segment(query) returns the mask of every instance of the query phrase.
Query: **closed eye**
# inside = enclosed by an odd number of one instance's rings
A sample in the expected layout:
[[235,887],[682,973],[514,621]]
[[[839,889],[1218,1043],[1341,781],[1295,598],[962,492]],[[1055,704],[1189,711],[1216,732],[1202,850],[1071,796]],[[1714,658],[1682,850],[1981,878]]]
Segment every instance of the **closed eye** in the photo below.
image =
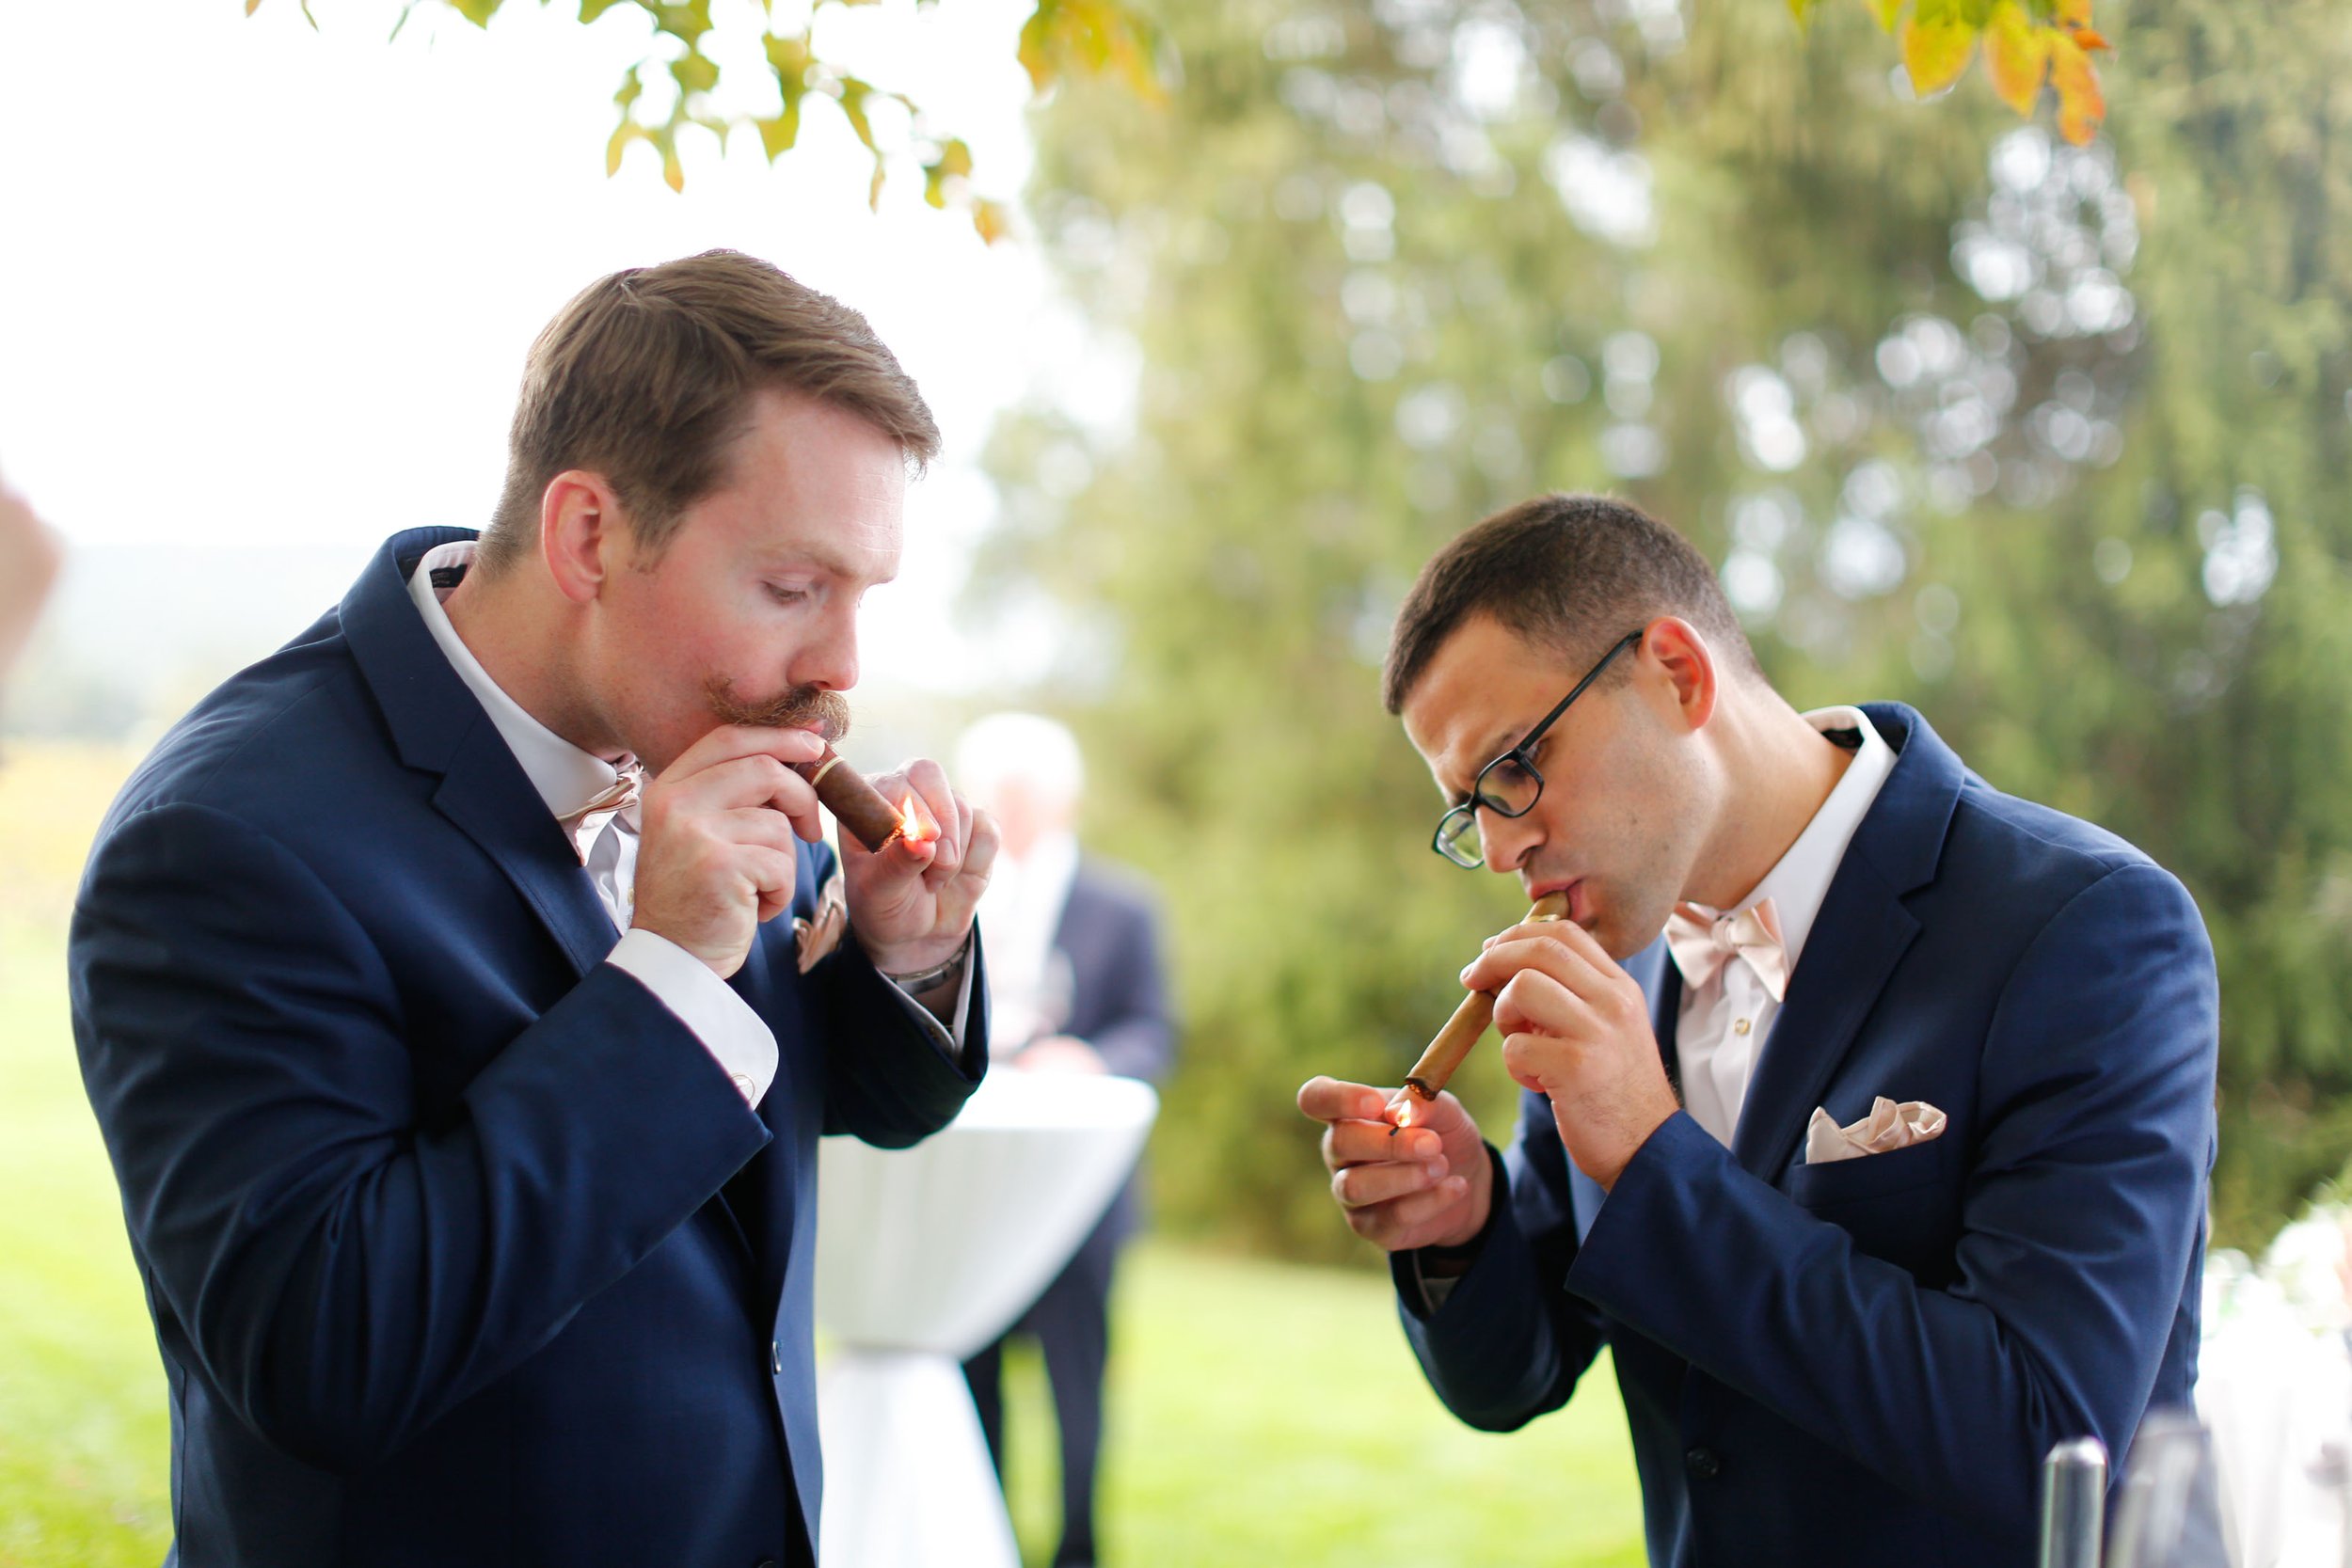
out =
[[770,596],[777,603],[788,606],[794,606],[806,602],[812,594],[806,587],[791,587],[780,584],[771,583],[766,585]]

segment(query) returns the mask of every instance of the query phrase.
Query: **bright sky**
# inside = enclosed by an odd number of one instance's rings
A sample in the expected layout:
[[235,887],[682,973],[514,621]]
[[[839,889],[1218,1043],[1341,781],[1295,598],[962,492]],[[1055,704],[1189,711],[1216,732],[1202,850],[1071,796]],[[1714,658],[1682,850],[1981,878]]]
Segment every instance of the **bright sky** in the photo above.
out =
[[[565,298],[600,273],[723,245],[764,256],[864,311],[923,387],[945,431],[948,455],[911,495],[905,576],[868,601],[866,664],[873,682],[945,689],[1007,672],[976,656],[946,657],[944,615],[994,503],[976,463],[997,412],[1031,394],[1100,409],[1130,395],[1067,309],[1054,304],[1037,252],[1020,244],[981,246],[966,220],[921,205],[919,169],[898,166],[879,217],[865,206],[869,163],[830,107],[808,112],[801,148],[771,170],[748,133],[723,156],[712,137],[690,132],[685,196],[671,194],[644,146],[610,182],[603,166],[614,86],[645,46],[643,14],[626,5],[583,28],[570,1],[511,0],[485,33],[428,0],[391,44],[398,0],[312,0],[324,32],[312,32],[294,0],[267,0],[249,21],[239,0],[116,0],[100,27],[83,6],[0,7],[0,469],[78,549],[163,542],[348,547],[354,570],[384,534],[424,522],[478,525],[497,495],[513,390],[529,340]],[[1027,83],[1013,55],[1023,0],[962,0],[916,12],[911,0],[824,13],[819,48],[882,86],[903,89],[974,147],[983,191],[1014,197],[1028,174]],[[757,15],[756,0],[716,0],[722,21]]]

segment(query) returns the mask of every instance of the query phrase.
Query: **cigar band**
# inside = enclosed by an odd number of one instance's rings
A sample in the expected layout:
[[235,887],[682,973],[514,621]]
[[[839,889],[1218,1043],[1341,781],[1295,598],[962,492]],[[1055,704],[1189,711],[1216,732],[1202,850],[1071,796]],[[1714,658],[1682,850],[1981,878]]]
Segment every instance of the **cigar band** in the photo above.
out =
[[814,773],[808,776],[808,781],[813,788],[819,784],[824,776],[842,760],[838,752],[834,752],[826,758]]

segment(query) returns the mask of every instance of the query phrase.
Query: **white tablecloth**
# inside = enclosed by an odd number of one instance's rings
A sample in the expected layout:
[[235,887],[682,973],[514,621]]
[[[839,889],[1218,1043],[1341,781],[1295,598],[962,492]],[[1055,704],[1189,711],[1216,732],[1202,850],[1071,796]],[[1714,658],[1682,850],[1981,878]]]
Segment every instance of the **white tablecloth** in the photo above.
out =
[[1135,1164],[1158,1107],[1151,1086],[1131,1079],[993,1070],[954,1124],[913,1149],[890,1152],[843,1138],[825,1139],[820,1154],[816,1300],[818,1321],[842,1345],[819,1382],[819,1412],[826,1473],[819,1547],[821,1568],[1018,1568],[1011,1529],[959,1363],[1003,1333],[1057,1274],[1104,1212]]

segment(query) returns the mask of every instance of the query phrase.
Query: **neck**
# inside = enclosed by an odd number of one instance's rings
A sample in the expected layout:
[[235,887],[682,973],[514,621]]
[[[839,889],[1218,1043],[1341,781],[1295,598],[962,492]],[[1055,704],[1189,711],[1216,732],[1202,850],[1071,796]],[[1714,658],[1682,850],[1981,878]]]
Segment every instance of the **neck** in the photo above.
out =
[[522,568],[490,578],[477,569],[469,570],[443,605],[455,632],[495,684],[523,710],[564,740],[610,762],[623,756],[628,749],[607,734],[593,706],[578,700],[566,660],[569,605]]
[[1852,754],[1827,739],[1774,691],[1762,689],[1725,702],[1716,720],[1730,720],[1719,743],[1725,786],[1724,809],[1683,896],[1712,908],[1728,909],[1746,899],[1810,824],[1850,765]]

